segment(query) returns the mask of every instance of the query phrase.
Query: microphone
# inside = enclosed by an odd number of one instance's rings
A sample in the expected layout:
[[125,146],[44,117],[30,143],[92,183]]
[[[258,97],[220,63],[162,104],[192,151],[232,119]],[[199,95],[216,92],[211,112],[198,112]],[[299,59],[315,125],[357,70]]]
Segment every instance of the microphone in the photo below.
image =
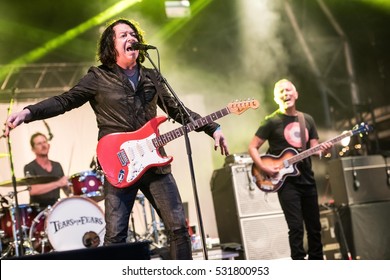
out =
[[143,44],[137,42],[133,42],[135,43],[132,43],[131,48],[133,50],[143,50],[145,51],[151,49],[157,49],[156,47],[151,45]]
[[48,140],[51,141],[53,137],[53,134],[52,134],[49,126],[45,120],[43,120],[45,126],[48,131],[48,136],[49,136]]
[[90,164],[90,168],[95,169],[96,169],[96,165],[95,156],[93,156]]

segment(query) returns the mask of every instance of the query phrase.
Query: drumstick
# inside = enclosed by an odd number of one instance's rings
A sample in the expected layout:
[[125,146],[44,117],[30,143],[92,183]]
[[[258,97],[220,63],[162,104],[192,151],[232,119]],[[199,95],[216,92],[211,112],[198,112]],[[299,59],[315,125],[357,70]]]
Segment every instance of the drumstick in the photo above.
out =
[[68,177],[69,177],[71,165],[73,156],[74,145],[74,141],[71,148],[71,150],[69,162],[68,169],[68,173],[67,171]]
[[66,196],[69,197],[69,196],[72,192],[70,188],[72,185],[73,184],[69,181],[69,177],[71,165],[73,156],[74,146],[74,141],[71,148],[71,150],[70,155],[68,168],[67,175],[68,181],[68,185],[67,187],[63,187],[62,189]]

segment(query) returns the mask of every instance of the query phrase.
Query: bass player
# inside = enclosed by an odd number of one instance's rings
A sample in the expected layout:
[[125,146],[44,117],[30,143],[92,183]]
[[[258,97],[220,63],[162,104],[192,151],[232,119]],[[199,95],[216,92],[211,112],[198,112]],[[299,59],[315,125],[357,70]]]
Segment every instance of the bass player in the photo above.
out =
[[[281,168],[278,164],[273,165],[268,161],[262,160],[258,152],[259,149],[267,140],[269,145],[268,154],[276,159],[287,148],[293,148],[302,151],[302,142],[304,149],[319,145],[318,140],[319,139],[315,123],[312,117],[305,113],[301,113],[296,109],[296,101],[298,98],[298,93],[293,83],[285,78],[276,82],[274,89],[274,100],[280,108],[265,118],[258,129],[249,145],[248,151],[253,161],[253,167],[270,178],[277,177]],[[310,158],[308,157],[297,164],[297,174],[287,177],[280,188],[276,189],[278,196],[289,230],[288,234],[291,254],[291,258],[295,260],[312,259],[323,259],[323,251],[321,239],[321,229],[317,191]],[[303,244],[304,234],[304,226],[306,226],[308,242],[308,251],[306,255]],[[322,143],[320,151],[316,154],[321,155],[322,151],[329,149],[332,145],[328,143]],[[302,121],[305,132],[301,134],[299,118],[298,114],[302,114],[304,121]]]

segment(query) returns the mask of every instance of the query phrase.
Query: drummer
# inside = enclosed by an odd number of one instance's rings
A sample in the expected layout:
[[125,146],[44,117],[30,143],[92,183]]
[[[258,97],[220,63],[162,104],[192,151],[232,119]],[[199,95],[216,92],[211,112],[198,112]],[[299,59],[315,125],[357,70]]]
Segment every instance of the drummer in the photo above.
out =
[[60,189],[62,189],[66,196],[69,196],[71,191],[68,185],[68,178],[64,174],[61,164],[58,162],[50,160],[48,155],[50,149],[50,145],[47,138],[44,134],[37,132],[31,136],[30,143],[32,150],[35,154],[35,159],[26,165],[24,167],[24,172],[26,177],[31,176],[50,176],[59,178],[58,180],[47,183],[39,184],[33,184],[29,190],[30,196],[30,204],[37,204],[41,207],[53,206],[57,202],[60,197]]

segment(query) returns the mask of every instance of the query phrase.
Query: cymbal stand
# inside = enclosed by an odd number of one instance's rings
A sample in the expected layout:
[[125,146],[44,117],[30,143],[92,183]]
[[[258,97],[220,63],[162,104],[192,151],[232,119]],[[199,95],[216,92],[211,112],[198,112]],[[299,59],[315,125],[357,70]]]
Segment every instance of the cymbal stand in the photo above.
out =
[[143,217],[144,217],[145,229],[145,233],[142,239],[149,240],[153,234],[153,240],[152,245],[156,247],[157,248],[161,248],[161,245],[157,244],[159,243],[159,237],[156,222],[155,215],[155,211],[152,205],[150,205],[152,221],[152,232],[150,232],[149,225],[147,219],[146,209],[145,204],[145,197],[142,195],[138,195],[138,199],[142,207]]
[[[14,244],[15,250],[15,256],[17,256],[16,253],[17,253],[18,245],[20,246],[21,254],[25,254],[28,255],[32,253],[33,251],[33,247],[27,233],[30,227],[26,226],[26,221],[20,217],[21,221],[17,223],[15,214],[17,210],[21,210],[15,206],[12,202],[12,206],[10,208],[10,215],[12,223],[12,228],[14,241],[10,243],[12,249],[12,243]],[[18,240],[18,236],[20,237]]]
[[4,235],[5,234],[3,230],[0,230],[0,254],[2,254],[3,250],[2,242]]
[[[15,221],[17,221],[20,227],[22,225],[21,221],[19,205],[18,200],[18,198],[16,186],[16,177],[15,177],[13,161],[11,144],[10,135],[7,138],[8,151],[9,155],[10,166],[12,179],[12,183],[15,196],[14,195],[15,207]],[[14,231],[14,235],[15,241],[16,242],[15,247],[15,256],[19,256],[23,255],[23,242],[24,244],[23,236],[23,232],[20,230],[18,231],[20,239],[19,238],[20,242],[18,245],[18,240],[16,235]]]
[[157,226],[155,211],[152,205],[150,203],[150,208],[152,221],[153,235],[155,243],[157,243],[158,245],[159,240],[159,236]]
[[133,237],[135,242],[139,241],[138,240],[135,228],[135,223],[133,213],[133,211],[131,211],[130,218],[131,216],[131,221],[133,233]]

